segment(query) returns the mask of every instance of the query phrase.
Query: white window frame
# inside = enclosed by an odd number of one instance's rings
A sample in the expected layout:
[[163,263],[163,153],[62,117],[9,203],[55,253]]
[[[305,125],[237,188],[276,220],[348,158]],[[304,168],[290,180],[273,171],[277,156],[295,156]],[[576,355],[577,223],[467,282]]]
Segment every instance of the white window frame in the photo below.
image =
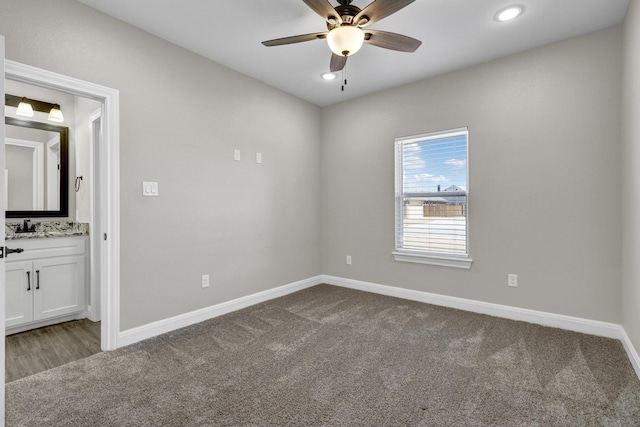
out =
[[[397,138],[395,140],[395,250],[393,254],[396,261],[427,264],[450,267],[469,269],[472,263],[469,253],[469,158],[469,132],[467,127]],[[467,161],[466,166],[466,189],[463,193],[466,197],[466,226],[465,233],[467,254],[463,255],[456,255],[437,252],[404,249],[401,244],[404,227],[404,199],[409,196],[414,197],[427,197],[436,195],[439,193],[404,193],[403,153],[402,149],[405,144],[448,137],[465,134],[467,139],[466,150]],[[462,194],[450,194],[453,196]]]

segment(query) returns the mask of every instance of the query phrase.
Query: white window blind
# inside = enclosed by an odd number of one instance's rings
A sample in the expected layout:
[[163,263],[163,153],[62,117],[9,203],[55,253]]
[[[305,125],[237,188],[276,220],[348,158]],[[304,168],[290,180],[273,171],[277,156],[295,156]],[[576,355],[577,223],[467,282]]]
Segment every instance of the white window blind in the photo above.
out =
[[468,189],[468,130],[464,128],[454,130],[396,139],[396,253],[400,255],[415,254],[424,256],[468,258],[468,211],[467,207]]

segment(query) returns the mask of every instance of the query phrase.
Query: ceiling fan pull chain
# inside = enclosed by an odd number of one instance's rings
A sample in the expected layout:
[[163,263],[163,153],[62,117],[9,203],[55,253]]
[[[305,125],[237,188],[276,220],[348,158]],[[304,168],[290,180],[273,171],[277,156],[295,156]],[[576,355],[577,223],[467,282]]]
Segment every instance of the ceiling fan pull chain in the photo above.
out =
[[344,93],[344,88],[347,84],[346,71],[346,62],[345,64],[342,71],[343,73],[343,84],[341,89]]
[[[325,21],[327,31],[280,38],[261,42],[266,46],[278,46],[325,39],[331,52],[329,67],[330,71],[333,76],[329,79],[338,79],[337,72],[342,71],[341,91],[344,92],[347,84],[346,71],[347,57],[357,53],[365,42],[370,45],[401,52],[413,52],[421,45],[421,41],[404,35],[378,30],[366,29],[367,26],[398,12],[416,0],[370,0],[369,4],[362,9],[352,4],[356,0],[303,0],[304,3]],[[340,6],[333,6],[336,1]]]

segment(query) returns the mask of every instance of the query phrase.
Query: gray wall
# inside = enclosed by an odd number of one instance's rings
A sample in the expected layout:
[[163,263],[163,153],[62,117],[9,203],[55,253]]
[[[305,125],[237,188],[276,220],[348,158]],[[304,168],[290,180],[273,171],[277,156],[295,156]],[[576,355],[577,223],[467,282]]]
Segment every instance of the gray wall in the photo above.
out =
[[[71,0],[1,0],[0,31],[6,38],[6,58],[120,90],[121,274],[121,330],[127,329],[320,274],[319,206],[320,116],[318,108],[122,23]],[[159,181],[159,198],[142,198],[142,181]],[[211,288],[201,289],[201,274],[211,273]],[[233,162],[234,148],[242,149],[243,161]],[[263,152],[264,164],[257,165],[254,159],[256,151]],[[25,27],[39,29],[25,32]]]
[[[122,330],[323,273],[378,283],[612,322],[620,322],[621,238],[620,142],[622,30],[616,27],[324,109],[320,109],[101,14],[71,0],[1,0],[0,33],[6,36],[7,58],[119,89],[121,106]],[[470,250],[475,264],[468,270],[394,262],[391,253],[394,245],[393,138],[462,126],[470,128]],[[160,198],[141,197],[141,181],[159,181]],[[507,273],[519,274],[519,288],[506,288]],[[200,275],[211,273],[212,288],[200,289]],[[346,115],[352,125],[337,135],[336,122],[342,126]],[[231,160],[234,147],[242,150],[242,162]],[[251,158],[260,150],[265,164],[257,165]],[[34,32],[22,31],[26,23],[41,30]],[[353,266],[345,266],[345,255],[353,256]]]
[[622,268],[622,288],[623,296],[622,300],[623,316],[622,323],[635,348],[640,350],[640,119],[640,38],[640,3],[636,0],[632,0],[624,24],[624,41],[623,96],[622,183],[623,193],[622,224],[624,232],[622,236],[623,257]]
[[[92,184],[91,177],[91,142],[92,124],[90,118],[91,114],[100,109],[101,104],[96,101],[85,98],[75,97],[75,110],[74,125],[72,130],[75,138],[75,175],[70,178],[70,195],[75,201],[76,210],[75,217],[78,222],[90,223],[91,219],[91,188]],[[82,181],[79,182],[79,190],[75,192],[75,181],[76,177],[82,177]]]
[[[323,109],[322,205],[323,209],[323,273],[331,275],[447,295],[610,322],[620,322],[620,233],[620,118],[621,27],[615,27],[492,62]],[[394,262],[394,138],[466,126],[470,127],[469,169],[470,254],[474,261],[470,270]],[[519,288],[507,288],[507,273],[519,274]],[[348,117],[350,126],[341,133],[328,131]],[[345,264],[345,255],[353,256],[353,266]]]

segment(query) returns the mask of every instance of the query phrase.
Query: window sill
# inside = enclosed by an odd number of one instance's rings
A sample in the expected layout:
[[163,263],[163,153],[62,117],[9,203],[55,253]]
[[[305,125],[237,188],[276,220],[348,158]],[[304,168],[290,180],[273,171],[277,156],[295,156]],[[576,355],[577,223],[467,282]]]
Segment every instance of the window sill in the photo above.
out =
[[434,265],[457,268],[470,269],[473,260],[469,258],[453,257],[434,255],[429,255],[421,253],[409,252],[393,252],[395,261],[418,263]]

